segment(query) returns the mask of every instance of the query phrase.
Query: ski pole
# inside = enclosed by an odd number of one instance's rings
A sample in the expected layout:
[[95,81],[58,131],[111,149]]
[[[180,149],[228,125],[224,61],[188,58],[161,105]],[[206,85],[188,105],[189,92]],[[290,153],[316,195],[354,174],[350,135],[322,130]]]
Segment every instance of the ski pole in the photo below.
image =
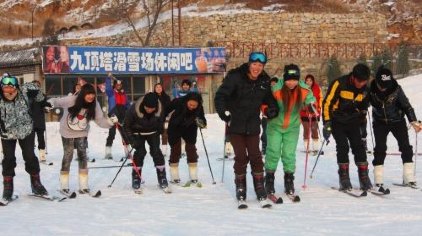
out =
[[45,154],[48,154],[47,147],[47,129],[45,129],[44,134],[45,138],[44,136],[45,144]]
[[324,140],[319,151],[315,162],[312,170],[310,176],[310,178],[313,178],[313,174],[317,164],[323,148],[325,143],[327,146],[329,143],[329,141],[324,139]]
[[307,170],[307,167],[309,155],[309,147],[311,138],[312,126],[311,114],[309,112],[308,115],[309,126],[308,131],[308,140],[306,148],[305,166],[304,175],[304,182],[302,188],[305,189],[306,189],[307,185],[306,187]]
[[212,181],[212,184],[216,184],[215,180],[214,179],[213,173],[211,167],[208,154],[205,143],[202,131],[202,128],[199,128],[203,144],[207,159],[208,164],[210,171],[213,183]]
[[371,138],[373,150],[374,150],[375,146],[374,142],[374,138],[372,126],[371,117],[370,112],[368,112],[368,119],[370,127],[371,134]]
[[226,122],[225,124],[225,133],[223,149],[223,163],[222,172],[221,183],[224,183],[224,179],[225,167],[226,151],[227,139],[227,132],[228,126]]
[[[121,167],[121,165],[111,165],[109,166],[100,166],[88,167],[88,169],[99,169],[112,168],[116,168]],[[124,167],[130,167],[132,166],[129,162],[129,164],[122,166]]]
[[414,168],[414,172],[416,176],[416,166],[417,160],[418,150],[417,152],[418,148],[417,149],[418,145],[418,134],[419,133],[415,132],[415,147],[414,160],[415,158],[414,163],[415,163]]
[[117,172],[111,183],[108,186],[108,188],[111,188],[112,185],[121,171],[126,162],[131,154],[131,153],[133,149],[129,151],[125,158],[125,159],[120,167]]
[[129,151],[128,149],[126,140],[127,140],[121,129],[121,125],[117,123],[116,124],[116,130],[117,128],[121,136],[123,145],[125,149],[126,156],[125,159],[120,167],[112,181],[108,186],[110,189],[112,185],[121,171],[123,167],[128,159],[129,157],[132,161],[132,166],[135,171],[138,175],[140,177],[141,177],[139,171],[134,162],[131,154],[134,149],[133,148]]

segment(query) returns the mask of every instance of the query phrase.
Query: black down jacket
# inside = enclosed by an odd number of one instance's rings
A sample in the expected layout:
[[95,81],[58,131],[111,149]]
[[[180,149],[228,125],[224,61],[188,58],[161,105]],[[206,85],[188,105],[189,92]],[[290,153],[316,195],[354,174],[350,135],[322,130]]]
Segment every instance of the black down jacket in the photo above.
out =
[[272,95],[270,84],[270,78],[264,71],[259,75],[257,80],[251,80],[248,76],[248,71],[249,65],[246,63],[239,67],[229,71],[222,84],[217,90],[214,101],[216,110],[220,117],[224,116],[225,111],[229,111],[231,118],[229,128],[229,133],[236,134],[251,135],[255,135],[260,133],[261,120],[260,119],[261,105],[268,105],[268,110],[276,110],[278,114],[278,109],[276,101]]
[[402,121],[405,115],[407,116],[409,122],[417,121],[417,119],[414,110],[400,85],[398,85],[397,81],[393,80],[394,84],[392,88],[387,90],[383,92],[379,90],[376,83],[375,79],[371,84],[370,91],[370,104],[373,106],[372,113],[374,121],[381,122],[385,124],[389,124]]

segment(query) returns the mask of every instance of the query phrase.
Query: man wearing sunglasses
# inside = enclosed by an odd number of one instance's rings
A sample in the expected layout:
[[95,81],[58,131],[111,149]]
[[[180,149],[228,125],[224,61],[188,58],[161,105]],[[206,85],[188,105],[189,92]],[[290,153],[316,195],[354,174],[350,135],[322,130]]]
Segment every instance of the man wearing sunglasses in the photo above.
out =
[[34,140],[33,121],[30,110],[30,105],[28,101],[31,99],[38,102],[43,101],[44,96],[36,85],[32,83],[26,83],[20,87],[17,78],[7,74],[1,78],[0,84],[2,91],[0,98],[0,128],[1,140],[3,148],[4,158],[2,164],[3,186],[3,199],[8,200],[13,199],[13,178],[15,175],[16,159],[15,155],[16,143],[18,142],[22,150],[22,155],[25,162],[25,171],[30,174],[32,192],[37,195],[48,195],[47,191],[41,183],[40,178],[40,169],[38,160],[34,152]]
[[327,93],[323,101],[322,108],[324,128],[323,129],[323,135],[327,142],[332,132],[336,143],[337,157],[340,191],[350,191],[352,187],[349,176],[349,160],[348,156],[349,150],[349,143],[353,153],[355,162],[358,168],[359,181],[361,190],[365,191],[373,189],[368,173],[368,165],[366,153],[361,140],[360,126],[362,121],[366,116],[369,103],[369,96],[367,96],[367,85],[370,74],[369,68],[363,64],[358,64],[353,67],[353,71],[349,74],[341,77],[331,82],[328,88]]
[[[260,118],[260,108],[263,104],[268,106],[265,110],[265,115],[270,119],[276,117],[278,113],[278,108],[275,100],[272,95],[270,85],[270,78],[264,70],[267,59],[266,55],[261,52],[251,52],[248,62],[243,64],[237,68],[229,71],[222,84],[217,91],[215,97],[215,104],[216,110],[220,118],[227,123],[230,141],[233,147],[235,155],[235,161],[234,166],[236,190],[236,196],[240,203],[246,200],[246,172],[248,163],[250,162],[255,191],[258,199],[263,207],[267,207],[271,206],[267,201],[267,194],[264,185],[264,173],[262,157],[259,147],[259,138],[261,121]],[[239,205],[239,208],[245,208],[247,205]]]

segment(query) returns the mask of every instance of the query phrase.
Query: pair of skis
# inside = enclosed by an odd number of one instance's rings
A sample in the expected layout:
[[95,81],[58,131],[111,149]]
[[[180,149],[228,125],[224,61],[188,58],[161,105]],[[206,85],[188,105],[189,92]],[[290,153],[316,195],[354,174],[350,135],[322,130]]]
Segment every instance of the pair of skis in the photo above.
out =
[[379,189],[363,190],[358,190],[354,189],[346,190],[340,190],[339,188],[333,187],[331,188],[333,189],[346,194],[353,197],[358,198],[364,197],[368,196],[368,192],[376,196],[383,196],[388,195],[390,194],[390,190],[388,188],[384,188],[383,186],[379,187],[377,188]]
[[[272,205],[268,199],[259,199],[258,201],[261,208],[271,208],[272,206]],[[248,205],[246,201],[247,200],[241,199],[239,200],[238,201],[238,209],[247,209],[248,207]]]
[[[282,197],[278,196],[277,196],[274,194],[268,194],[268,199],[269,199],[275,204],[282,204],[283,202],[283,201]],[[286,194],[287,198],[294,203],[297,203],[301,201],[301,197],[300,199],[299,195],[293,194]]]
[[[99,198],[102,194],[101,190],[98,190],[92,193],[91,191],[89,192],[81,191],[80,189],[79,194],[82,195],[87,195],[94,198]],[[77,197],[77,193],[75,191],[71,192],[65,192],[61,190],[59,190],[60,193],[70,199],[73,199]]]
[[[170,187],[169,186],[162,188],[159,186],[157,187],[162,190],[164,193],[168,194],[172,193],[172,191]],[[137,194],[143,194],[143,188],[141,187],[137,189],[133,189],[134,193]]]

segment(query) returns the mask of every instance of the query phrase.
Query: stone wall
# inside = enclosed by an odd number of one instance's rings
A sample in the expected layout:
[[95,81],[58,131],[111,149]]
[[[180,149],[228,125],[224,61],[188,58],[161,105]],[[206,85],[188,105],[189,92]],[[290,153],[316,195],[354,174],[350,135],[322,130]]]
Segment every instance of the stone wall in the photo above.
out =
[[[205,46],[208,42],[223,41],[229,41],[275,43],[275,42],[288,43],[385,43],[388,35],[385,16],[378,14],[326,14],[304,13],[250,13],[246,14],[221,15],[217,14],[205,17],[198,17],[182,16],[181,31],[182,46]],[[87,45],[94,44],[132,46],[139,46],[139,42],[130,31],[129,33],[114,36],[103,39],[89,39],[80,41],[80,45],[83,44]],[[171,20],[157,24],[156,32],[151,46],[172,46],[172,39]],[[178,47],[178,21],[175,19],[175,43]],[[145,35],[145,30],[141,30],[141,35]]]
[[[266,43],[386,43],[388,34],[385,16],[378,14],[357,13],[349,14],[327,14],[305,13],[270,13],[219,14],[202,17],[182,16],[181,38],[182,46],[191,47],[209,46],[216,42],[229,41]],[[289,60],[278,58],[274,58],[268,63],[267,68],[270,74],[281,75],[284,64],[297,63],[303,70],[303,76],[307,73],[313,73],[319,78],[324,78],[327,58],[310,59],[306,58],[296,58]],[[141,47],[140,43],[132,32],[101,39],[86,39],[78,41],[66,42],[68,44],[83,45],[128,46]],[[157,24],[156,30],[150,47],[168,47],[172,45],[172,39],[171,20]],[[228,69],[232,68],[244,62],[247,58],[230,58]],[[350,60],[342,62],[342,68],[346,74],[356,61]],[[179,46],[178,21],[174,20],[175,46]],[[146,35],[145,30],[141,30],[141,35]]]

